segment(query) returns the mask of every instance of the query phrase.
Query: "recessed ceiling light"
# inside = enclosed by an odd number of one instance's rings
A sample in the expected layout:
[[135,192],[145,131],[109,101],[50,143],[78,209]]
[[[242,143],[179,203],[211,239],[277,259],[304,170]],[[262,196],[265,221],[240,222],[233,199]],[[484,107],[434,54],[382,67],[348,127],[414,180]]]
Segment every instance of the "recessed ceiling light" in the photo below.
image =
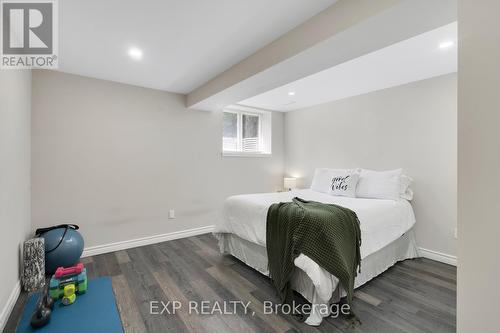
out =
[[289,92],[288,93],[289,96],[294,96],[295,94],[295,92],[293,91],[291,91]]
[[445,49],[450,47],[454,45],[454,42],[452,41],[445,41],[439,44],[439,46],[440,49]]
[[128,51],[128,55],[134,60],[141,60],[143,56],[143,51],[135,47],[131,47]]

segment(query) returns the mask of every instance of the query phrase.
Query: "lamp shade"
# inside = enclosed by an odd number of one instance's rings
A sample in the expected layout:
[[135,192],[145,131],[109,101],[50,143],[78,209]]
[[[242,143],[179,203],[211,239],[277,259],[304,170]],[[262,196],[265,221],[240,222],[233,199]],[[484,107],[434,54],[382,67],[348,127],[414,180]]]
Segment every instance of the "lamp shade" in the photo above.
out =
[[296,184],[298,179],[290,177],[286,177],[285,179],[284,177],[284,188],[289,190],[294,189],[298,186]]

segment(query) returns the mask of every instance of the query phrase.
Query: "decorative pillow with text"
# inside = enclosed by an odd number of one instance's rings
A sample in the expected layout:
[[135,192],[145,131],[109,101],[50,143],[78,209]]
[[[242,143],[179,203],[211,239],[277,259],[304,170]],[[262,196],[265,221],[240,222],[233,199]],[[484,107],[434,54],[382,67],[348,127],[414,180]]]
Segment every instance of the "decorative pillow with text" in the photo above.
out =
[[356,188],[359,178],[359,172],[345,171],[344,172],[340,171],[341,172],[332,173],[331,177],[330,190],[329,192],[331,195],[338,196],[355,197],[356,193]]

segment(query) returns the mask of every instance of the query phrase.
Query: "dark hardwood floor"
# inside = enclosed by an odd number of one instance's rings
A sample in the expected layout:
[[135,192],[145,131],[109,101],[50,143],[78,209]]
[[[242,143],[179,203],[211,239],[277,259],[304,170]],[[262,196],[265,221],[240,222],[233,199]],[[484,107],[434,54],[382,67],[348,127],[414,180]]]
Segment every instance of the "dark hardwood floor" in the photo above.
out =
[[[91,257],[84,259],[90,277],[111,276],[119,310],[125,332],[321,332],[380,332],[384,333],[399,332],[456,332],[456,271],[455,267],[424,259],[407,260],[398,264],[357,290],[354,302],[354,310],[363,324],[354,327],[344,318],[328,318],[318,327],[310,327],[288,316],[263,314],[263,300],[277,301],[269,279],[230,256],[220,256],[215,239],[210,234],[178,240]],[[188,301],[251,301],[250,310],[246,315],[243,306],[238,306],[237,315],[204,315],[188,314]],[[174,314],[154,315],[150,314],[151,301],[170,301],[181,301],[183,307]],[[22,293],[3,332],[14,332],[28,295]],[[160,304],[157,312],[164,308]]]

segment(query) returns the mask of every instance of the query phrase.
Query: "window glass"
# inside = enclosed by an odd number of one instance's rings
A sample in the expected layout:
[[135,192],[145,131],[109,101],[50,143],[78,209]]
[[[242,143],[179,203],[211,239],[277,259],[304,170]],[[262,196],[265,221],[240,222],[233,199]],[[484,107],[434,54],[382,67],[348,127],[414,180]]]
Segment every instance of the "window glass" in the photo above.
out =
[[242,137],[245,138],[258,138],[259,134],[259,118],[258,116],[242,114],[243,128],[243,132]]
[[251,152],[255,152],[259,151],[259,117],[254,115],[242,114],[242,151]]
[[238,151],[238,139],[237,135],[238,131],[238,123],[237,125],[238,116],[236,113],[232,113],[224,112],[223,117],[223,151]]
[[223,136],[229,138],[236,138],[237,136],[237,114],[235,113],[224,112],[223,119]]

